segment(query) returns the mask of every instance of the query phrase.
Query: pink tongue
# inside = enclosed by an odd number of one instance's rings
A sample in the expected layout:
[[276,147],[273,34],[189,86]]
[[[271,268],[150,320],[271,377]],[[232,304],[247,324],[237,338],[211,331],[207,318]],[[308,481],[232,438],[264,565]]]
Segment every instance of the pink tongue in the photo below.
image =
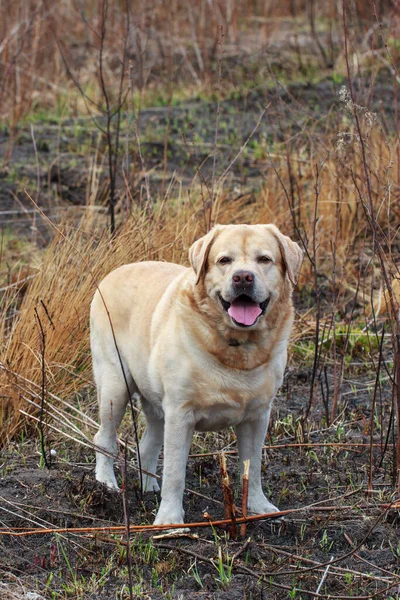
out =
[[235,300],[230,306],[228,310],[228,314],[238,323],[248,326],[253,325],[257,318],[262,312],[259,306],[255,303],[243,302],[239,300]]

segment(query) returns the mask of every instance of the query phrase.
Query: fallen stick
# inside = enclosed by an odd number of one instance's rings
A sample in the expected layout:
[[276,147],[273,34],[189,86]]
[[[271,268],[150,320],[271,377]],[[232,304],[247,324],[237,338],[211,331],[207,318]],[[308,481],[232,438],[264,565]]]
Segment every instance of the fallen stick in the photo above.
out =
[[[398,500],[392,503],[387,503],[372,505],[321,506],[310,506],[276,512],[237,518],[236,524],[249,523],[269,519],[274,519],[291,514],[307,511],[316,512],[333,512],[336,510],[351,510],[355,508],[358,510],[385,509],[393,509],[400,510],[400,501]],[[14,537],[22,537],[30,535],[40,535],[60,533],[89,533],[98,532],[125,533],[127,527],[123,526],[105,526],[107,527],[66,528],[36,529],[27,530],[23,528],[15,528],[12,530],[8,528],[0,528],[0,535],[6,535]],[[161,531],[169,529],[177,529],[182,528],[182,523],[177,524],[147,525],[129,525],[129,532],[142,532]],[[226,526],[231,524],[231,519],[223,519],[223,520],[187,523],[183,524],[185,528],[198,528]]]
[[[330,443],[328,442],[304,442],[302,443],[285,443],[270,445],[264,445],[262,450],[274,450],[290,448],[303,448],[324,447],[345,449],[370,448],[371,444],[369,443],[361,443],[351,442],[347,443],[335,442]],[[215,456],[221,452],[217,450],[213,452],[189,454],[189,458],[198,458]],[[227,455],[238,455],[238,450],[234,450],[228,450],[223,452]],[[385,444],[375,443],[374,442],[373,447],[383,449]]]

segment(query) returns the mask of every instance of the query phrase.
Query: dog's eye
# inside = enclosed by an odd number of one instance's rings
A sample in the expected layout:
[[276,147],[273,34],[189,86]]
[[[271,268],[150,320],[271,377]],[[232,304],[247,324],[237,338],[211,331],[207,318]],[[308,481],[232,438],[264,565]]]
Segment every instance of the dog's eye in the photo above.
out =
[[223,265],[232,263],[232,259],[230,257],[224,256],[218,260],[219,265],[220,264]]
[[272,262],[272,258],[268,256],[261,256],[257,259],[259,263],[265,264],[270,263]]

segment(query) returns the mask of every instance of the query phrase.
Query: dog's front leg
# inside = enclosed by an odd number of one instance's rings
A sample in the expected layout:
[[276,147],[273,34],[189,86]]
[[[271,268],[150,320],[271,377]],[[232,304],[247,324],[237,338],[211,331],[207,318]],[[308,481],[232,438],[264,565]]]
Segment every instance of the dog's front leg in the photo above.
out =
[[262,450],[269,422],[271,407],[261,417],[255,420],[246,420],[236,426],[236,430],[242,473],[243,471],[243,461],[250,459],[248,510],[252,513],[261,514],[280,511],[277,507],[270,503],[264,494],[262,489],[261,478],[261,470]]
[[184,523],[183,496],[185,481],[186,466],[192,438],[194,430],[194,424],[190,414],[184,411],[180,411],[174,407],[173,410],[165,410],[165,417],[164,440],[164,461],[161,500],[160,506],[154,524],[163,524]]

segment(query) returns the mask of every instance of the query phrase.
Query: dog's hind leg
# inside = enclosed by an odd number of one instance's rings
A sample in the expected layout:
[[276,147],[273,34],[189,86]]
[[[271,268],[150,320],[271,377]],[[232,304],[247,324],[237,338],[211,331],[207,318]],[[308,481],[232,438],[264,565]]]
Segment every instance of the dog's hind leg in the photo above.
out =
[[141,467],[143,471],[143,492],[154,491],[159,491],[159,486],[155,477],[150,476],[149,473],[156,474],[158,459],[163,442],[164,434],[164,420],[163,415],[157,413],[153,408],[150,403],[142,398],[142,407],[146,417],[147,425],[139,445],[140,461]]
[[109,357],[100,356],[92,343],[93,367],[97,389],[99,406],[100,428],[94,439],[97,448],[96,453],[96,479],[100,482],[104,483],[110,488],[118,489],[113,467],[114,459],[118,454],[117,431],[125,412],[129,397],[132,392],[132,379],[127,369],[124,377],[121,364],[117,356]]

